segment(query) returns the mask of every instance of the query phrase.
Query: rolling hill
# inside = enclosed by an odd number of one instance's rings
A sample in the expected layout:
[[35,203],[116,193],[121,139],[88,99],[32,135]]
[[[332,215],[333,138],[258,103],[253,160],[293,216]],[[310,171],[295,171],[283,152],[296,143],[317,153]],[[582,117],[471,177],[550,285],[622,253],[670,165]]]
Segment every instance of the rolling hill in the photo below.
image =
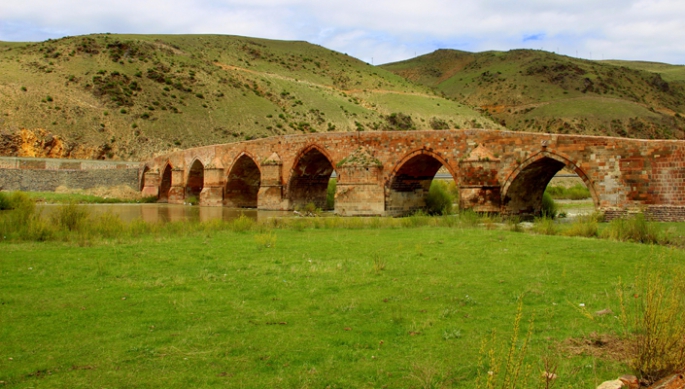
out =
[[453,50],[439,50],[432,53],[404,61],[379,66],[411,81],[436,89],[445,96],[463,104],[480,108],[484,114],[511,130],[534,131],[647,138],[683,139],[685,135],[685,66],[635,61],[593,61],[574,58],[536,50],[514,50],[506,52],[489,52],[475,53]]
[[356,131],[478,127],[503,128],[489,118],[457,101],[446,99],[429,87],[416,84],[390,72],[342,54],[309,43],[214,35],[129,35],[100,34],[65,38],[36,43],[0,42],[0,155],[46,156],[53,157],[138,160],[175,149],[243,140],[282,134],[333,131]]

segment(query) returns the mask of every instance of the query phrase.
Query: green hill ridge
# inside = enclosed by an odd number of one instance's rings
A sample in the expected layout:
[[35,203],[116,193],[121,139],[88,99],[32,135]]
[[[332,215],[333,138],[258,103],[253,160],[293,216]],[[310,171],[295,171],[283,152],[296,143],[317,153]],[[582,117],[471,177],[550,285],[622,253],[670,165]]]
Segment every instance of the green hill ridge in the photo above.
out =
[[0,42],[0,155],[12,155],[137,160],[176,149],[246,140],[275,135],[314,132],[464,128],[479,127],[502,128],[489,118],[457,101],[446,99],[429,87],[410,82],[399,76],[346,55],[304,42],[280,41],[232,36],[206,35],[130,35],[98,34],[32,43]]
[[506,52],[494,51],[475,53],[453,50],[438,50],[432,53],[408,60],[379,66],[411,81],[434,88],[445,96],[466,105],[480,107],[482,112],[509,129],[516,130],[648,138],[683,139],[685,132],[685,66],[635,61],[594,61],[575,58],[537,50],[513,50]]

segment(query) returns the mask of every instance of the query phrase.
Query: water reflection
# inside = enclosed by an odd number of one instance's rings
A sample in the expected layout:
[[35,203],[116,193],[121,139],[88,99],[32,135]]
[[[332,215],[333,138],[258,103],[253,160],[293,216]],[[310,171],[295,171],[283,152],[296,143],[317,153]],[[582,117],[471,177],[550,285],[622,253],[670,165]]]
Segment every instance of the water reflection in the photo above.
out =
[[[294,216],[292,211],[268,211],[253,209],[241,209],[221,207],[206,207],[168,204],[85,204],[83,205],[91,214],[96,215],[109,212],[119,216],[121,220],[127,223],[136,220],[142,220],[149,223],[161,223],[185,221],[197,221],[204,222],[214,220],[230,221],[239,218],[242,214],[254,220],[260,221],[275,217],[283,217]],[[43,215],[49,217],[60,205],[47,204],[43,206]]]

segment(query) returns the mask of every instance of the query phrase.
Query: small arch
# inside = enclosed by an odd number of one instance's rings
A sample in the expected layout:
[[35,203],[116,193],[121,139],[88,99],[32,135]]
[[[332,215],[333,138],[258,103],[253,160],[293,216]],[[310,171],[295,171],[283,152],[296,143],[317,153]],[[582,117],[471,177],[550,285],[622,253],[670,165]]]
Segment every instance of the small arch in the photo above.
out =
[[228,172],[224,200],[224,205],[231,207],[246,208],[256,208],[258,204],[258,195],[261,179],[261,172],[255,158],[244,151],[234,162]]
[[316,145],[310,145],[301,151],[296,158],[290,173],[290,177],[287,189],[288,198],[292,208],[299,208],[309,203],[313,203],[318,208],[326,210],[332,209],[328,206],[327,199],[328,187],[334,169],[334,165],[329,155],[323,149]]
[[395,216],[409,214],[418,210],[426,209],[426,201],[432,183],[438,171],[444,167],[451,176],[455,186],[457,181],[457,176],[451,166],[437,153],[422,148],[409,153],[396,164],[385,185],[385,208],[386,214]]
[[160,180],[160,184],[158,197],[158,201],[163,202],[168,202],[169,194],[172,184],[172,173],[173,167],[169,161],[167,161],[161,175]]
[[541,211],[543,193],[554,176],[564,168],[571,170],[580,177],[590,192],[595,208],[599,205],[597,194],[593,184],[585,172],[569,159],[558,154],[546,151],[542,151],[530,157],[510,173],[502,187],[502,201],[501,208],[503,214],[514,215],[540,215]]
[[186,199],[191,200],[199,200],[200,194],[204,186],[204,165],[200,161],[196,159],[192,164],[188,172],[188,177],[186,181]]

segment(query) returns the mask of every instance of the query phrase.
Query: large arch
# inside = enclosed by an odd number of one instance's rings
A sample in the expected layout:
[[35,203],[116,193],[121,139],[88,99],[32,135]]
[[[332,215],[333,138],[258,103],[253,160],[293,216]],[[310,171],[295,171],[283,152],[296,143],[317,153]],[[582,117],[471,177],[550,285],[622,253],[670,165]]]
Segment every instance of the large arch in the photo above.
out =
[[193,197],[199,201],[200,194],[204,186],[204,166],[199,160],[195,160],[191,165],[188,173],[188,177],[186,181],[186,199],[190,199]]
[[235,161],[229,170],[226,185],[224,199],[224,205],[231,207],[244,208],[256,208],[258,204],[258,195],[261,179],[261,172],[254,158],[250,156],[246,153],[242,153]]
[[312,145],[302,150],[296,158],[290,174],[290,178],[287,189],[287,194],[291,208],[300,208],[309,203],[314,203],[317,208],[328,209],[327,204],[327,190],[330,178],[334,169],[332,160],[323,149],[315,145]]
[[551,152],[544,151],[534,155],[519,165],[509,176],[502,187],[502,196],[501,213],[509,215],[530,215],[537,216],[541,214],[542,196],[550,181],[558,172],[564,168],[574,171],[583,181],[589,190],[596,208],[600,203],[595,188],[585,172],[567,158]]
[[432,182],[436,174],[442,167],[446,168],[456,183],[456,174],[450,165],[439,155],[428,150],[420,149],[409,153],[396,164],[385,185],[385,210],[387,215],[400,215],[409,214],[426,208],[426,200]]
[[168,161],[162,171],[160,179],[160,188],[158,196],[158,202],[168,202],[169,194],[172,184],[172,171],[173,167]]

